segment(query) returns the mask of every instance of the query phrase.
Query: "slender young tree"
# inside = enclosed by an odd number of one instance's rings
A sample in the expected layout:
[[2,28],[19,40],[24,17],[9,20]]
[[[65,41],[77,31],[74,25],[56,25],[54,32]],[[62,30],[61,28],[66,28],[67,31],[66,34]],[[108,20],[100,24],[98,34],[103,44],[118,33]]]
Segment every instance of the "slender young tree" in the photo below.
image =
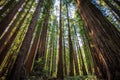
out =
[[74,29],[77,42],[76,41],[78,48],[78,54],[80,58],[82,66],[81,64],[81,66],[83,73],[83,75],[87,75],[87,71],[86,70],[84,60],[83,56],[80,45],[78,38],[77,33],[75,26],[74,25]]
[[64,35],[63,36],[63,41],[64,49],[63,47],[64,57],[64,73],[66,77],[67,74],[67,68],[66,61],[67,63],[66,56],[66,52],[65,39],[65,28],[64,30],[65,27],[64,25],[64,29],[63,27],[64,31],[63,29],[64,33],[63,31]]
[[50,77],[52,75],[51,71],[52,73],[52,56],[53,52],[52,45],[53,37],[52,39],[52,34],[51,32],[50,42],[49,47],[50,45],[48,56],[49,60],[48,58],[49,67],[48,65],[49,69],[48,67]]
[[52,58],[51,63],[52,61],[51,65],[52,69],[51,67],[51,76],[53,76],[55,71],[55,60],[56,62],[55,57],[56,57],[55,50],[55,40],[54,42],[55,38],[55,27],[52,27],[52,36],[51,37],[53,38],[52,43],[52,53],[51,58],[52,56],[51,60]]
[[68,29],[68,33],[69,45],[69,49],[70,53],[69,51],[70,55],[70,74],[69,72],[70,76],[74,76],[74,66],[73,61],[74,61],[73,57],[74,53],[73,55],[74,51],[71,37],[71,32],[69,31],[71,31],[70,27],[69,18],[68,5],[66,3],[67,15],[67,19]]
[[73,59],[74,58],[75,69],[76,75],[79,75],[79,71],[78,60],[77,53],[74,49]]
[[59,22],[59,40],[58,53],[58,62],[57,75],[58,80],[59,79],[63,79],[64,78],[63,73],[63,60],[62,47],[62,20],[61,22],[62,18],[61,16],[62,14],[62,0],[60,0],[60,9]]

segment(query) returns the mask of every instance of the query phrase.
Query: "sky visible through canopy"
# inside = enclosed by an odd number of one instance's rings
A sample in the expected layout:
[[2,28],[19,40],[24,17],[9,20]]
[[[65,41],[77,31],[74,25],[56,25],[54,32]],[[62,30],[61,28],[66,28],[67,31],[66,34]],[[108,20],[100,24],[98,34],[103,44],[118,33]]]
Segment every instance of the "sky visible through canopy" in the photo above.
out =
[[[60,6],[58,5],[60,5],[60,1],[59,0],[55,0],[54,8],[54,12],[53,13],[57,16],[57,20],[59,24],[59,18],[60,12],[59,8],[60,10]],[[71,3],[69,8],[68,6],[69,13],[69,17],[73,19],[75,19],[75,10],[76,10],[74,5],[72,4]],[[81,37],[78,37],[80,45],[82,46],[82,42],[80,38]],[[79,36],[81,35],[77,33],[77,36]],[[63,10],[62,9],[62,11],[63,11]],[[66,14],[67,14],[67,13],[66,12]],[[65,18],[65,17],[64,16],[64,18]],[[67,18],[67,17],[66,16],[66,18]]]

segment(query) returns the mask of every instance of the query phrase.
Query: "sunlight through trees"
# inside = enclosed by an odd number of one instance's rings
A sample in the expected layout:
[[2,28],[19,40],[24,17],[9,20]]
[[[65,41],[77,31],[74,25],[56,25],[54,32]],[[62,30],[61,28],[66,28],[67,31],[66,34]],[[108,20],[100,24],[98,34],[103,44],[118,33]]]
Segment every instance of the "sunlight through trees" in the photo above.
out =
[[0,80],[119,80],[120,78],[120,0],[0,0]]

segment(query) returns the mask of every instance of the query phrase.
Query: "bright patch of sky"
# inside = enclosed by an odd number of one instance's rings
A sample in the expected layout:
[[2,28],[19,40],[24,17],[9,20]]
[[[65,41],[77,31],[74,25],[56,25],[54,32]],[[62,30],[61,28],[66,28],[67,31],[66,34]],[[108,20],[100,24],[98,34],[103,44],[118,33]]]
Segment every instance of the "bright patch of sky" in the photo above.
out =
[[35,0],[35,1],[37,4],[39,0]]
[[104,5],[104,3],[101,4],[99,0],[92,0],[92,3],[95,4],[96,7],[102,11],[103,15],[107,16],[108,15],[109,15],[110,10],[109,12],[108,7],[104,6],[100,6],[99,4]]
[[[55,0],[54,7],[54,9],[53,14],[56,15],[58,23],[59,23],[59,19],[60,11],[60,0]],[[75,13],[76,7],[72,4],[71,3],[68,7],[69,13],[69,17],[73,19],[75,18]],[[79,36],[78,39],[80,46],[82,46],[82,41],[80,37],[80,34],[77,33],[77,36]],[[67,13],[65,14],[66,16],[63,17],[66,18],[67,15]],[[66,46],[68,44],[66,41]],[[63,13],[63,8],[62,11]],[[63,4],[62,3],[62,5],[63,5]],[[64,4],[64,6],[65,6],[65,5]]]
[[69,10],[69,14],[70,18],[75,18],[75,6],[72,5],[74,4],[70,4]]
[[55,0],[54,8],[54,12],[53,12],[58,18],[59,16],[59,12],[60,14],[59,9],[60,9],[59,4],[60,4],[59,0]]
[[[109,14],[111,14],[110,10],[108,8],[107,6],[104,6],[106,4],[102,2],[102,3],[100,3],[100,0],[92,0],[92,3],[95,4],[96,7],[101,10],[104,16],[108,16]],[[102,5],[101,7],[100,5]],[[100,5],[99,4],[100,4]]]
[[[100,11],[101,9],[101,13],[102,12],[104,16],[108,17],[109,16],[112,20],[112,22],[113,24],[117,22],[117,21],[115,17],[114,15],[113,17],[113,13],[117,16],[114,12],[111,12],[111,9],[104,5],[107,5],[103,2],[100,3],[100,0],[92,0],[92,3],[95,4],[95,5]],[[117,25],[118,23],[118,27],[120,27],[120,24],[118,22]]]
[[[59,16],[60,14],[59,9],[60,11],[60,7],[59,4],[60,6],[60,1],[59,0],[55,0],[54,8],[54,12],[53,12],[57,17],[58,22],[59,20]],[[71,4],[70,3],[69,12],[69,16],[70,18],[74,18],[75,14],[74,16],[75,11],[75,7]]]

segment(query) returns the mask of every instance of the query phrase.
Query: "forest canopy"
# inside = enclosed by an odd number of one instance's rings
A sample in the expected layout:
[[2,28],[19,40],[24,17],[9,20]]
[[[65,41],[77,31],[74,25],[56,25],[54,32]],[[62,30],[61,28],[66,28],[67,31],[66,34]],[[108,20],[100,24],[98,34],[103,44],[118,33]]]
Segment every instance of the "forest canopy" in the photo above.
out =
[[120,78],[120,0],[0,0],[0,80],[119,80]]

